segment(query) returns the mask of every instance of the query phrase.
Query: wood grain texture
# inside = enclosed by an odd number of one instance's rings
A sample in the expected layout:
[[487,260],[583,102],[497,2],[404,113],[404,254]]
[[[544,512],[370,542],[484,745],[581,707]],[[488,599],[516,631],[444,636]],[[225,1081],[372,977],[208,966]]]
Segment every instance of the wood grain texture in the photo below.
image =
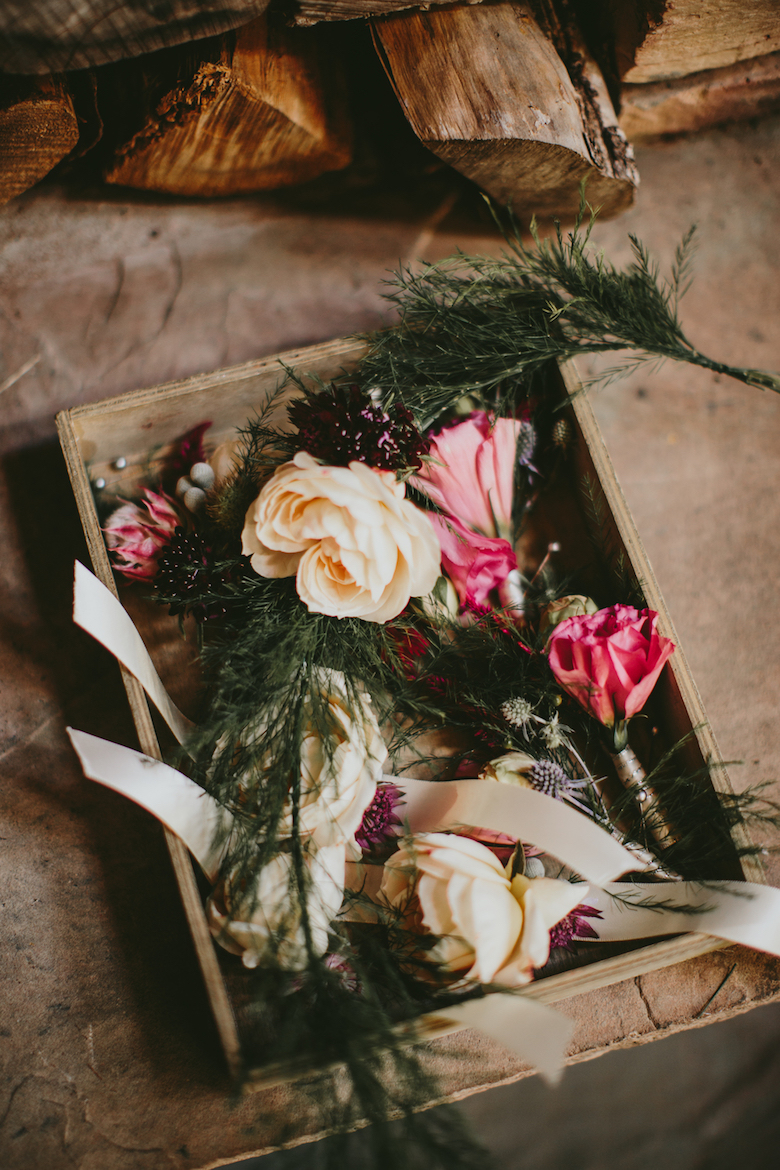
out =
[[684,76],[705,70],[717,68],[780,50],[780,4],[775,0],[607,0],[608,17],[613,29],[617,67],[620,76],[626,83],[643,83]]
[[302,182],[347,165],[351,157],[351,131],[336,63],[329,62],[316,32],[289,29],[279,20],[262,17],[230,36],[208,44],[196,65],[173,82],[147,115],[141,128],[119,147],[104,177],[111,183],[178,194],[209,196],[270,189]]
[[79,137],[78,124],[67,85],[63,77],[51,75],[39,78],[0,78],[0,206],[31,187],[42,178],[75,147]]
[[15,73],[38,74],[64,70],[80,70],[218,34],[250,21],[261,14],[268,5],[268,0],[167,0],[162,3],[151,3],[146,0],[36,0],[3,0],[0,10],[0,69]]
[[505,2],[405,13],[373,22],[374,39],[387,73],[414,132],[433,153],[469,177],[501,203],[512,202],[516,212],[549,216],[574,214],[579,207],[579,184],[586,178],[589,199],[608,216],[624,210],[632,202],[637,176],[598,69],[579,46],[572,46],[578,67],[570,72],[527,4]]
[[[293,17],[295,25],[307,26],[321,21],[346,20],[371,17],[413,8],[427,9],[434,5],[448,3],[450,0],[429,0],[423,3],[418,3],[413,0],[294,0]],[[470,4],[479,3],[483,0],[464,0]]]
[[620,124],[627,137],[634,143],[651,143],[665,136],[698,131],[726,123],[760,117],[780,109],[780,52],[680,78],[641,85],[624,85],[621,94]]
[[[297,351],[63,412],[58,417],[58,428],[93,562],[99,575],[115,589],[95,510],[89,478],[109,475],[111,463],[121,451],[129,465],[120,473],[131,478],[113,481],[109,488],[127,493],[145,469],[143,459],[150,447],[163,450],[196,420],[214,417],[214,439],[230,435],[281,381],[282,364],[295,367],[301,376],[315,373],[326,380],[354,367],[364,350],[363,343],[347,338]],[[572,362],[561,370],[561,394],[574,394],[571,417],[578,439],[569,483],[569,510],[576,514],[579,527],[587,521],[577,499],[584,470],[597,478],[605,497],[607,521],[613,532],[616,552],[622,549],[635,576],[643,582],[649,604],[660,611],[663,633],[677,638],[588,403]],[[688,934],[550,976],[524,989],[523,993],[550,1004],[722,948],[723,943],[703,934]],[[239,1062],[240,1019],[218,966],[193,880],[191,864],[183,862],[183,848],[169,840],[177,878],[229,1066],[235,1070]],[[710,731],[684,655],[678,652],[660,680],[672,742],[696,728],[688,747],[695,767],[707,759],[720,764],[718,749]],[[125,680],[143,751],[158,756],[159,749],[146,702],[133,680]],[[293,1066],[266,1068],[261,1063],[247,1070],[247,1088],[263,1089],[294,1079],[305,1071],[305,1062]],[[455,1030],[443,1011],[422,1018],[420,1028],[427,1039],[446,1035]],[[725,769],[715,768],[719,786],[730,789]],[[763,880],[758,866],[745,873],[753,880]]]

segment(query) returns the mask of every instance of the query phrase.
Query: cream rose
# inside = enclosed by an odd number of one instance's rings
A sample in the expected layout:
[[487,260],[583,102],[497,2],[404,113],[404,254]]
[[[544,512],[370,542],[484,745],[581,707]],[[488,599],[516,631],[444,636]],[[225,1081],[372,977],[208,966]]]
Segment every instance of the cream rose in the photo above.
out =
[[479,779],[492,780],[521,787],[534,788],[527,775],[537,762],[533,757],[521,752],[511,752],[490,761],[479,774]]
[[[365,811],[374,797],[387,752],[369,696],[361,691],[348,699],[344,675],[336,670],[321,669],[316,675],[318,712],[316,721],[310,708],[301,747],[299,817],[299,834],[319,847],[352,843]],[[279,838],[291,837],[293,829],[293,804],[287,800],[277,831]],[[267,726],[263,723],[250,728],[243,738],[246,745],[261,743]],[[242,783],[245,789],[265,780],[262,763],[256,773],[244,772]],[[330,743],[326,744],[317,730],[326,720],[330,729]],[[225,739],[220,745],[220,751],[233,750]]]
[[588,888],[548,878],[529,879],[522,876],[511,877],[489,849],[468,838],[442,833],[418,834],[385,863],[380,894],[390,906],[406,911],[416,898],[424,927],[440,938],[428,955],[453,972],[464,971],[468,978],[513,986],[530,982],[534,969],[545,964],[550,952],[549,930],[581,902]]
[[[245,895],[227,882],[220,882],[206,903],[206,915],[212,935],[228,951],[241,956],[244,965],[252,969],[263,963],[274,962],[289,970],[302,970],[308,962],[298,894],[293,879],[291,853],[278,854],[258,873],[253,891]],[[328,947],[328,928],[342,904],[345,878],[345,846],[339,845],[316,850],[307,857],[306,865],[310,879],[306,895],[308,915],[313,948],[317,954],[324,954]]]
[[383,623],[400,614],[411,597],[430,593],[440,573],[440,546],[427,516],[405,498],[405,487],[392,472],[376,470],[356,461],[345,467],[323,466],[307,453],[299,452],[292,461],[280,466],[248,510],[242,537],[243,552],[250,555],[253,569],[263,577],[296,576],[297,592],[310,611],[338,617],[357,617]]

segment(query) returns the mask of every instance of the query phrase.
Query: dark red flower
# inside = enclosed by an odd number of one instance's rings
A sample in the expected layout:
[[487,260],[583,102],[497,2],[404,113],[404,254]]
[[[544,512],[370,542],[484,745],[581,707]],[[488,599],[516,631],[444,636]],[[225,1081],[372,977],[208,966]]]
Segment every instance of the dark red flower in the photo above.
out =
[[428,444],[416,428],[412,413],[405,406],[398,404],[386,412],[357,384],[345,386],[333,385],[327,390],[303,395],[288,406],[288,417],[299,433],[300,448],[325,463],[345,467],[352,461],[362,462],[374,468],[393,471],[419,469]]

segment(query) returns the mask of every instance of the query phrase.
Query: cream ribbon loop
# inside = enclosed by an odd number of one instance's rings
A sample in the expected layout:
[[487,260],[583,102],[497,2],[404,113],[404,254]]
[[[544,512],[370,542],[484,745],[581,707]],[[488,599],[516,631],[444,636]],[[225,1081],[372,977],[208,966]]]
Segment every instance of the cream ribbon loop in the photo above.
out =
[[79,730],[68,728],[68,734],[86,776],[122,794],[150,812],[182,840],[212,882],[216,881],[232,824],[232,815],[194,782],[173,768],[139,752],[104,740]]
[[534,790],[512,786],[489,780],[421,781],[393,776],[393,782],[406,791],[406,804],[402,811],[413,833],[452,829],[468,826],[489,829],[510,834],[527,843],[535,845],[562,861],[589,882],[601,886],[623,874],[643,869],[642,863],[596,823],[558,801]]
[[175,705],[166,691],[140,635],[128,613],[110,590],[80,562],[75,561],[73,621],[104,646],[137,679],[168,725],[179,743],[184,743],[194,726]]

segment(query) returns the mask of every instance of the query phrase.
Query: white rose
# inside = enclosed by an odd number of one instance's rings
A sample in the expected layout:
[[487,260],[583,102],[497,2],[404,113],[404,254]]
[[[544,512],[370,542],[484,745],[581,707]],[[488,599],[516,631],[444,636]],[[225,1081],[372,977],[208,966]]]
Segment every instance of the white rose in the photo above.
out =
[[[253,968],[265,962],[277,963],[285,969],[302,970],[307,964],[307,954],[298,893],[293,880],[292,854],[278,854],[257,875],[253,892],[244,896],[231,889],[230,882],[219,884],[207,901],[206,914],[211,933],[226,950],[241,956],[244,966]],[[328,947],[328,927],[340,909],[343,898],[345,874],[345,846],[339,845],[314,851],[306,860],[310,881],[306,894],[308,914],[313,948],[317,954],[324,954]]]
[[402,612],[411,597],[430,593],[440,573],[440,547],[432,526],[426,515],[405,498],[405,487],[392,472],[376,470],[356,461],[345,467],[323,466],[307,453],[298,452],[292,461],[280,466],[248,510],[242,537],[243,553],[251,555],[251,565],[261,577],[285,577],[295,574],[297,592],[310,611],[341,617],[352,616],[384,623]]
[[388,904],[405,912],[410,905],[411,896],[415,890],[424,927],[441,938],[428,955],[451,971],[464,971],[467,977],[483,982],[494,982],[514,986],[531,981],[534,969],[543,965],[549,956],[549,930],[581,902],[588,888],[555,879],[511,877],[489,849],[468,838],[442,833],[419,833],[386,862],[380,892]]
[[[387,752],[369,696],[359,691],[348,699],[344,676],[340,671],[321,669],[315,676],[318,709],[316,724],[313,712],[309,708],[301,749],[299,813],[298,827],[300,835],[319,847],[352,843],[365,811],[374,797]],[[276,832],[280,838],[291,837],[293,829],[293,802],[287,800]],[[261,742],[267,726],[264,721],[250,729],[243,738],[245,746]],[[261,763],[255,776],[247,771],[240,779],[245,790],[255,783],[264,784],[264,770]],[[329,726],[330,743],[323,742],[318,730],[325,720]],[[219,751],[234,750],[225,738],[220,744]]]

